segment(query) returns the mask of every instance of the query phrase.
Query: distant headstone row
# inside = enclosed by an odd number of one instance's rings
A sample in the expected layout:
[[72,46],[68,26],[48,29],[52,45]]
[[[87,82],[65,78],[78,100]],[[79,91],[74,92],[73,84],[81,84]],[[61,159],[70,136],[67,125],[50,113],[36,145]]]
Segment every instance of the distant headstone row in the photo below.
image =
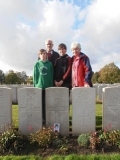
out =
[[[90,133],[95,131],[95,126],[96,122],[95,119],[96,115],[95,110],[96,106],[95,101],[96,103],[96,92],[95,88],[77,87],[79,88],[73,88],[72,91],[72,135],[78,135],[82,133]],[[37,88],[31,87],[26,87],[18,89],[18,105],[19,111],[18,109],[19,115],[18,120],[20,125],[18,126],[20,131],[25,134],[29,134],[30,132],[34,132],[42,128],[42,90]],[[46,89],[46,123],[48,127],[53,127],[54,123],[60,123],[60,134],[68,136],[69,134],[69,89],[62,87],[51,87]],[[103,128],[109,125],[113,126],[109,129],[120,129],[119,110],[120,112],[120,97],[119,99],[120,91],[120,87],[106,87],[103,91]],[[12,124],[12,89],[4,87],[0,87],[0,124],[1,132],[3,132],[5,124]]]

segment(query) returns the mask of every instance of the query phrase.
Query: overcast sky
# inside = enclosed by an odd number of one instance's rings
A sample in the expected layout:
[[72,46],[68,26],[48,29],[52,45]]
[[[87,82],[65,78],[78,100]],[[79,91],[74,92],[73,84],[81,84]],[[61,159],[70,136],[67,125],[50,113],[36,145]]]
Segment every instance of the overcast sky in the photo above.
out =
[[11,69],[15,71],[26,71],[27,75],[32,75],[33,64],[37,61],[37,56],[39,48],[45,48],[45,40],[48,38],[52,39],[54,43],[54,50],[57,51],[57,48],[60,43],[65,43],[67,46],[67,54],[72,55],[70,48],[71,42],[77,41],[81,43],[82,48],[82,52],[89,56],[92,68],[94,72],[98,71],[107,64],[114,62],[120,69],[120,0],[0,0],[0,69],[5,72]]

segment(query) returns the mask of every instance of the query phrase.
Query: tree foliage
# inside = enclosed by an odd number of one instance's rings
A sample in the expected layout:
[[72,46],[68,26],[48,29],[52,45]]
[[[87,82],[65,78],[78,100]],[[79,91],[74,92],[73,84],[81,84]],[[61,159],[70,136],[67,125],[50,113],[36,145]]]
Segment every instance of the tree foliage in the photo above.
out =
[[11,72],[7,74],[5,78],[5,83],[8,84],[21,84],[21,80],[17,75],[17,74],[13,72],[14,73]]
[[93,76],[93,82],[104,83],[119,83],[120,81],[120,70],[113,62],[111,63],[106,65],[101,69],[100,70],[100,71],[95,73]]
[[98,83],[98,79],[100,75],[99,76],[99,72],[95,72],[94,74],[93,72],[92,81],[94,83]]
[[28,84],[33,84],[33,76],[29,76],[26,81]]
[[10,70],[6,73],[5,78],[5,83],[8,84],[19,84],[24,83],[25,85],[28,77],[29,76],[27,76],[25,71],[19,72],[15,72],[12,70]]
[[0,84],[4,83],[5,77],[4,73],[1,69],[0,71]]
[[27,81],[28,76],[27,76],[25,71],[21,71],[23,72],[16,72],[17,76],[18,76],[22,83],[26,84],[26,79]]

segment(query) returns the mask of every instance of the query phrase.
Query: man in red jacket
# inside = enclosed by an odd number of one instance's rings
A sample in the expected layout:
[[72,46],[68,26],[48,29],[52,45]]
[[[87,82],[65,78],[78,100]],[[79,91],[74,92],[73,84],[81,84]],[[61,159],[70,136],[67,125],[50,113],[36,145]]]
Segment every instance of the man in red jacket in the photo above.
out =
[[71,45],[71,49],[73,53],[72,62],[72,87],[82,87],[80,86],[88,87],[92,87],[92,81],[91,83],[92,73],[92,69],[90,64],[90,60],[89,60],[88,56],[81,52],[81,47],[80,43],[76,42],[73,42]]

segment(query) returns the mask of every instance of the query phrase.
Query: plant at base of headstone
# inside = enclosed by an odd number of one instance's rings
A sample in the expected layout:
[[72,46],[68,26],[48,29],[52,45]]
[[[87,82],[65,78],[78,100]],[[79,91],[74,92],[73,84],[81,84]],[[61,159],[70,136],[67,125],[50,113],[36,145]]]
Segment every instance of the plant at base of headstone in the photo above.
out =
[[57,137],[56,133],[49,127],[48,128],[46,127],[41,128],[43,129],[36,131],[38,132],[32,133],[30,135],[30,143],[36,143],[41,147],[49,147],[52,143]]
[[64,144],[60,147],[60,154],[66,154],[68,150],[68,146]]
[[98,148],[101,142],[101,138],[100,140],[98,132],[95,132],[91,134],[90,137],[90,146],[93,150],[97,148],[97,146]]
[[15,153],[19,151],[20,150],[22,150],[25,145],[26,141],[27,141],[27,137],[23,135],[22,134],[22,133],[17,130],[19,129],[17,129],[13,126],[7,125],[3,128],[7,128],[5,132],[4,130],[4,132],[0,134],[0,151],[4,153],[5,152]]
[[60,148],[64,145],[67,145],[68,143],[68,142],[67,138],[62,136],[59,134],[58,134],[54,140],[55,141],[52,141],[53,146]]
[[80,134],[77,140],[77,141],[79,145],[79,146],[84,147],[88,147],[90,143],[89,139],[90,135],[88,134]]
[[113,131],[109,131],[101,133],[99,137],[100,137],[100,139],[104,141],[106,145],[112,146],[117,145],[115,146],[120,146],[120,130],[111,130]]

